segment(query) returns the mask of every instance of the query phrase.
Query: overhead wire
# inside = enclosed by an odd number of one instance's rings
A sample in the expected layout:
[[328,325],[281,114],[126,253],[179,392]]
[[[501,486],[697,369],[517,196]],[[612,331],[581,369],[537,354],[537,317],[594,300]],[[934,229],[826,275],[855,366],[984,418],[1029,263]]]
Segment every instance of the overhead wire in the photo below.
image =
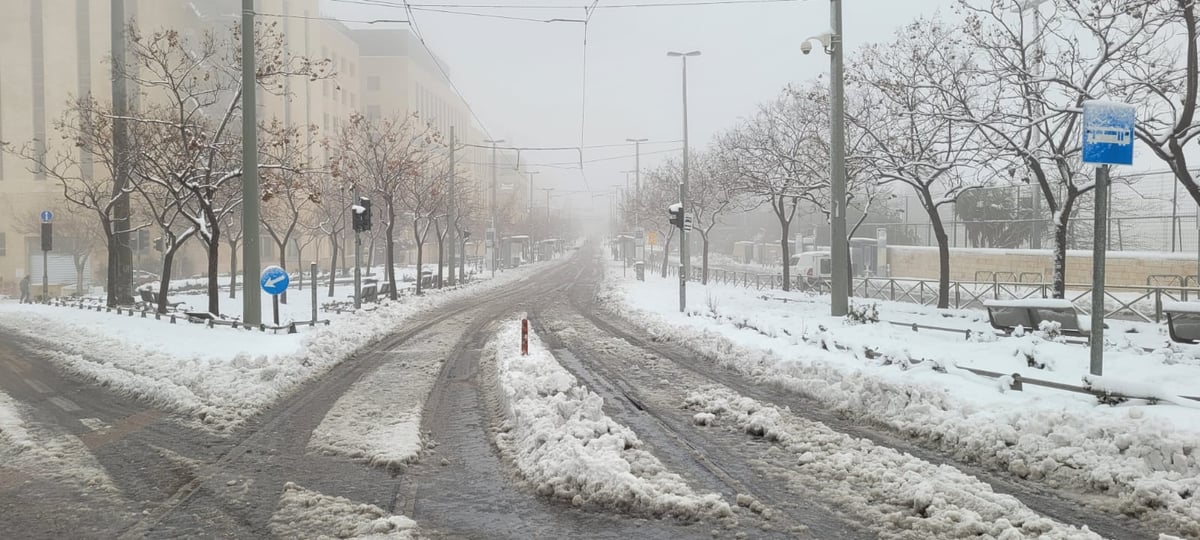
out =
[[[714,5],[761,4],[784,3],[793,3],[801,0],[693,0],[678,2],[646,2],[610,3],[593,7],[587,4],[571,5],[532,4],[445,3],[411,4],[416,8],[478,9],[536,9],[563,10],[583,8],[588,10],[595,9],[657,8],[706,6]],[[382,7],[402,7],[402,4],[383,0],[332,0],[335,2]]]

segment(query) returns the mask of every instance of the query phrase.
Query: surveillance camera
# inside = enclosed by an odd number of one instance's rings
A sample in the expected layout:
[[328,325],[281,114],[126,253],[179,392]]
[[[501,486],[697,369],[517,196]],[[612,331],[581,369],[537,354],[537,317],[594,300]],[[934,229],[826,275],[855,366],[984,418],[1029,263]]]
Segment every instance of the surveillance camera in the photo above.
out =
[[803,54],[807,55],[811,52],[812,48],[811,42],[808,39],[802,42],[800,47]]

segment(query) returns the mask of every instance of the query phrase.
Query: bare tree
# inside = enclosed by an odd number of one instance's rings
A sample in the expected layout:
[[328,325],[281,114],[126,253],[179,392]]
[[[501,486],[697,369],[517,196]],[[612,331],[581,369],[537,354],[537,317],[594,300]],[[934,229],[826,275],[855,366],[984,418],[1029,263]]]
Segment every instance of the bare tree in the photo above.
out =
[[312,216],[313,222],[306,226],[314,238],[319,235],[328,239],[331,247],[329,265],[328,297],[333,297],[338,260],[342,247],[341,241],[352,201],[349,189],[341,179],[323,171],[316,175],[314,181],[320,204],[316,205]]
[[229,290],[229,299],[235,299],[237,291],[238,251],[244,236],[244,229],[242,225],[241,213],[236,212],[226,214],[224,226],[224,235],[226,244],[229,248],[230,252]]
[[434,130],[415,115],[395,116],[371,119],[356,113],[341,127],[333,144],[333,174],[351,183],[356,183],[373,195],[373,203],[383,203],[381,218],[385,225],[384,233],[386,257],[386,273],[392,300],[397,298],[395,270],[395,227],[403,191],[408,184],[416,182],[428,157],[428,149],[436,143]]
[[[279,164],[281,167],[265,170],[261,180],[262,206],[260,222],[278,249],[280,267],[287,270],[287,246],[294,240],[303,220],[309,217],[321,200],[320,189],[317,183],[318,177],[304,160],[311,150],[305,143],[316,130],[315,126],[309,126],[303,131],[296,126],[286,126],[274,119],[266,128],[268,144],[263,151],[269,162]],[[281,302],[288,303],[286,290],[281,297]]]
[[710,233],[721,221],[722,217],[731,212],[748,210],[754,203],[738,191],[737,176],[735,172],[723,168],[724,161],[713,155],[713,151],[693,153],[689,173],[688,208],[695,223],[694,227],[702,239],[702,283],[707,284],[709,269]]
[[867,136],[867,170],[882,182],[902,184],[912,189],[930,221],[939,252],[939,276],[938,307],[945,308],[949,306],[949,241],[939,210],[943,206],[954,204],[961,194],[979,185],[968,168],[975,164],[981,141],[978,125],[956,122],[942,113],[956,105],[954,92],[971,87],[974,68],[970,55],[965,53],[955,32],[936,20],[924,19],[905,26],[892,43],[864,47],[850,64],[854,67],[849,78],[861,97],[873,105],[851,117],[851,122]]
[[[401,183],[400,198],[406,210],[412,217],[412,231],[417,253],[416,265],[417,271],[416,294],[423,294],[423,264],[424,246],[429,232],[439,218],[444,209],[443,201],[448,173],[447,165],[431,158],[439,153],[430,148],[422,150],[422,165],[419,173],[411,176],[408,182]],[[424,144],[431,146],[439,141],[437,135],[433,133]]]
[[957,119],[979,125],[996,154],[988,161],[992,169],[1003,168],[1011,177],[1035,181],[1052,217],[1054,232],[1052,289],[1058,299],[1065,294],[1066,253],[1070,219],[1080,198],[1096,187],[1081,160],[1080,114],[1082,101],[1103,97],[1107,80],[1144,53],[1147,2],[1136,0],[1099,0],[1083,3],[1066,0],[1052,0],[1053,14],[1037,17],[1022,16],[1019,1],[960,0],[966,43],[981,55],[981,76],[974,91],[960,97],[953,114]]
[[668,272],[670,244],[677,228],[669,224],[668,207],[679,202],[679,183],[682,177],[680,161],[670,158],[657,167],[646,172],[642,177],[641,197],[630,200],[632,204],[636,204],[636,214],[638,218],[638,225],[655,234],[655,240],[661,238],[663,258],[661,268],[661,275],[665,278]]
[[[155,194],[164,194],[176,201],[166,206],[188,225],[185,234],[198,238],[207,252],[208,312],[219,313],[218,281],[219,244],[226,215],[236,210],[241,202],[235,184],[242,176],[240,125],[242,102],[240,28],[235,26],[232,32],[205,31],[199,38],[189,38],[170,28],[143,35],[132,24],[129,29],[128,63],[121,74],[142,94],[143,109],[126,118],[128,130],[143,130],[155,143],[141,146],[132,171],[137,183],[156,183]],[[313,80],[324,74],[326,64],[291,55],[274,23],[255,26],[257,84],[267,92],[284,93],[288,76],[302,76]],[[266,164],[263,171],[282,167],[277,164]]]
[[1116,97],[1138,105],[1139,117],[1135,134],[1161,160],[1171,169],[1176,179],[1196,202],[1200,204],[1200,185],[1189,168],[1187,153],[1183,150],[1200,135],[1200,121],[1197,117],[1197,98],[1200,85],[1200,54],[1197,42],[1199,38],[1195,0],[1163,0],[1146,3],[1144,34],[1136,45],[1138,62],[1124,62],[1119,65],[1120,75],[1106,78],[1109,90]]
[[737,189],[756,199],[758,205],[765,204],[770,206],[780,226],[780,244],[783,263],[783,290],[790,290],[790,228],[801,200],[815,201],[819,191],[828,189],[828,149],[819,134],[828,130],[817,110],[821,103],[810,93],[789,87],[776,99],[760,108],[755,116],[719,138],[720,154],[725,162],[721,167],[737,177]]

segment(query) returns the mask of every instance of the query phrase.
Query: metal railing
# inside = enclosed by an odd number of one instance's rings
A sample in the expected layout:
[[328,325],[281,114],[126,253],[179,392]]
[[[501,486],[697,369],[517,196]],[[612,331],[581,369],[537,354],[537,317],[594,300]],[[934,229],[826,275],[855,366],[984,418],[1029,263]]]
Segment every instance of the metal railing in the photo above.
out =
[[[1176,277],[1177,281],[1167,280],[1162,285],[1148,279],[1148,285],[1106,285],[1105,290],[1105,318],[1157,323],[1165,321],[1163,302],[1200,299],[1200,285],[1185,286],[1184,283],[1194,282],[1194,276]],[[983,309],[985,299],[1006,300],[1053,297],[1051,284],[1016,281],[1002,281],[994,279],[990,281],[950,281],[948,307],[958,309]],[[856,298],[897,301],[936,307],[938,296],[938,281],[912,278],[880,278],[869,277],[853,279],[851,295]],[[777,274],[710,268],[708,279],[709,284],[733,285],[758,290],[783,290],[783,275]],[[1073,303],[1080,312],[1091,315],[1091,284],[1067,284],[1065,297]],[[803,292],[828,293],[830,286],[828,279],[803,276],[790,276],[788,289]],[[691,267],[690,280],[698,284],[702,279],[702,270],[697,264]],[[667,275],[675,278],[678,274],[678,267],[670,264]],[[1030,273],[1015,276],[1018,280]]]

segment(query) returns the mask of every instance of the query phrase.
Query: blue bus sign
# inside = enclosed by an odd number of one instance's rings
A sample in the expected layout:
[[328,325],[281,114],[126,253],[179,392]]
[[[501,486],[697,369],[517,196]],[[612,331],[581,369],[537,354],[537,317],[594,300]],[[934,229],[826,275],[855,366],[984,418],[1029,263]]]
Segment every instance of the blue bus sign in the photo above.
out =
[[1132,165],[1133,161],[1135,110],[1134,106],[1122,103],[1091,100],[1083,102],[1083,130],[1082,161],[1089,164],[1106,165]]
[[290,282],[290,278],[286,271],[278,266],[269,266],[262,271],[260,283],[263,291],[271,295],[278,295],[283,293],[287,288]]

